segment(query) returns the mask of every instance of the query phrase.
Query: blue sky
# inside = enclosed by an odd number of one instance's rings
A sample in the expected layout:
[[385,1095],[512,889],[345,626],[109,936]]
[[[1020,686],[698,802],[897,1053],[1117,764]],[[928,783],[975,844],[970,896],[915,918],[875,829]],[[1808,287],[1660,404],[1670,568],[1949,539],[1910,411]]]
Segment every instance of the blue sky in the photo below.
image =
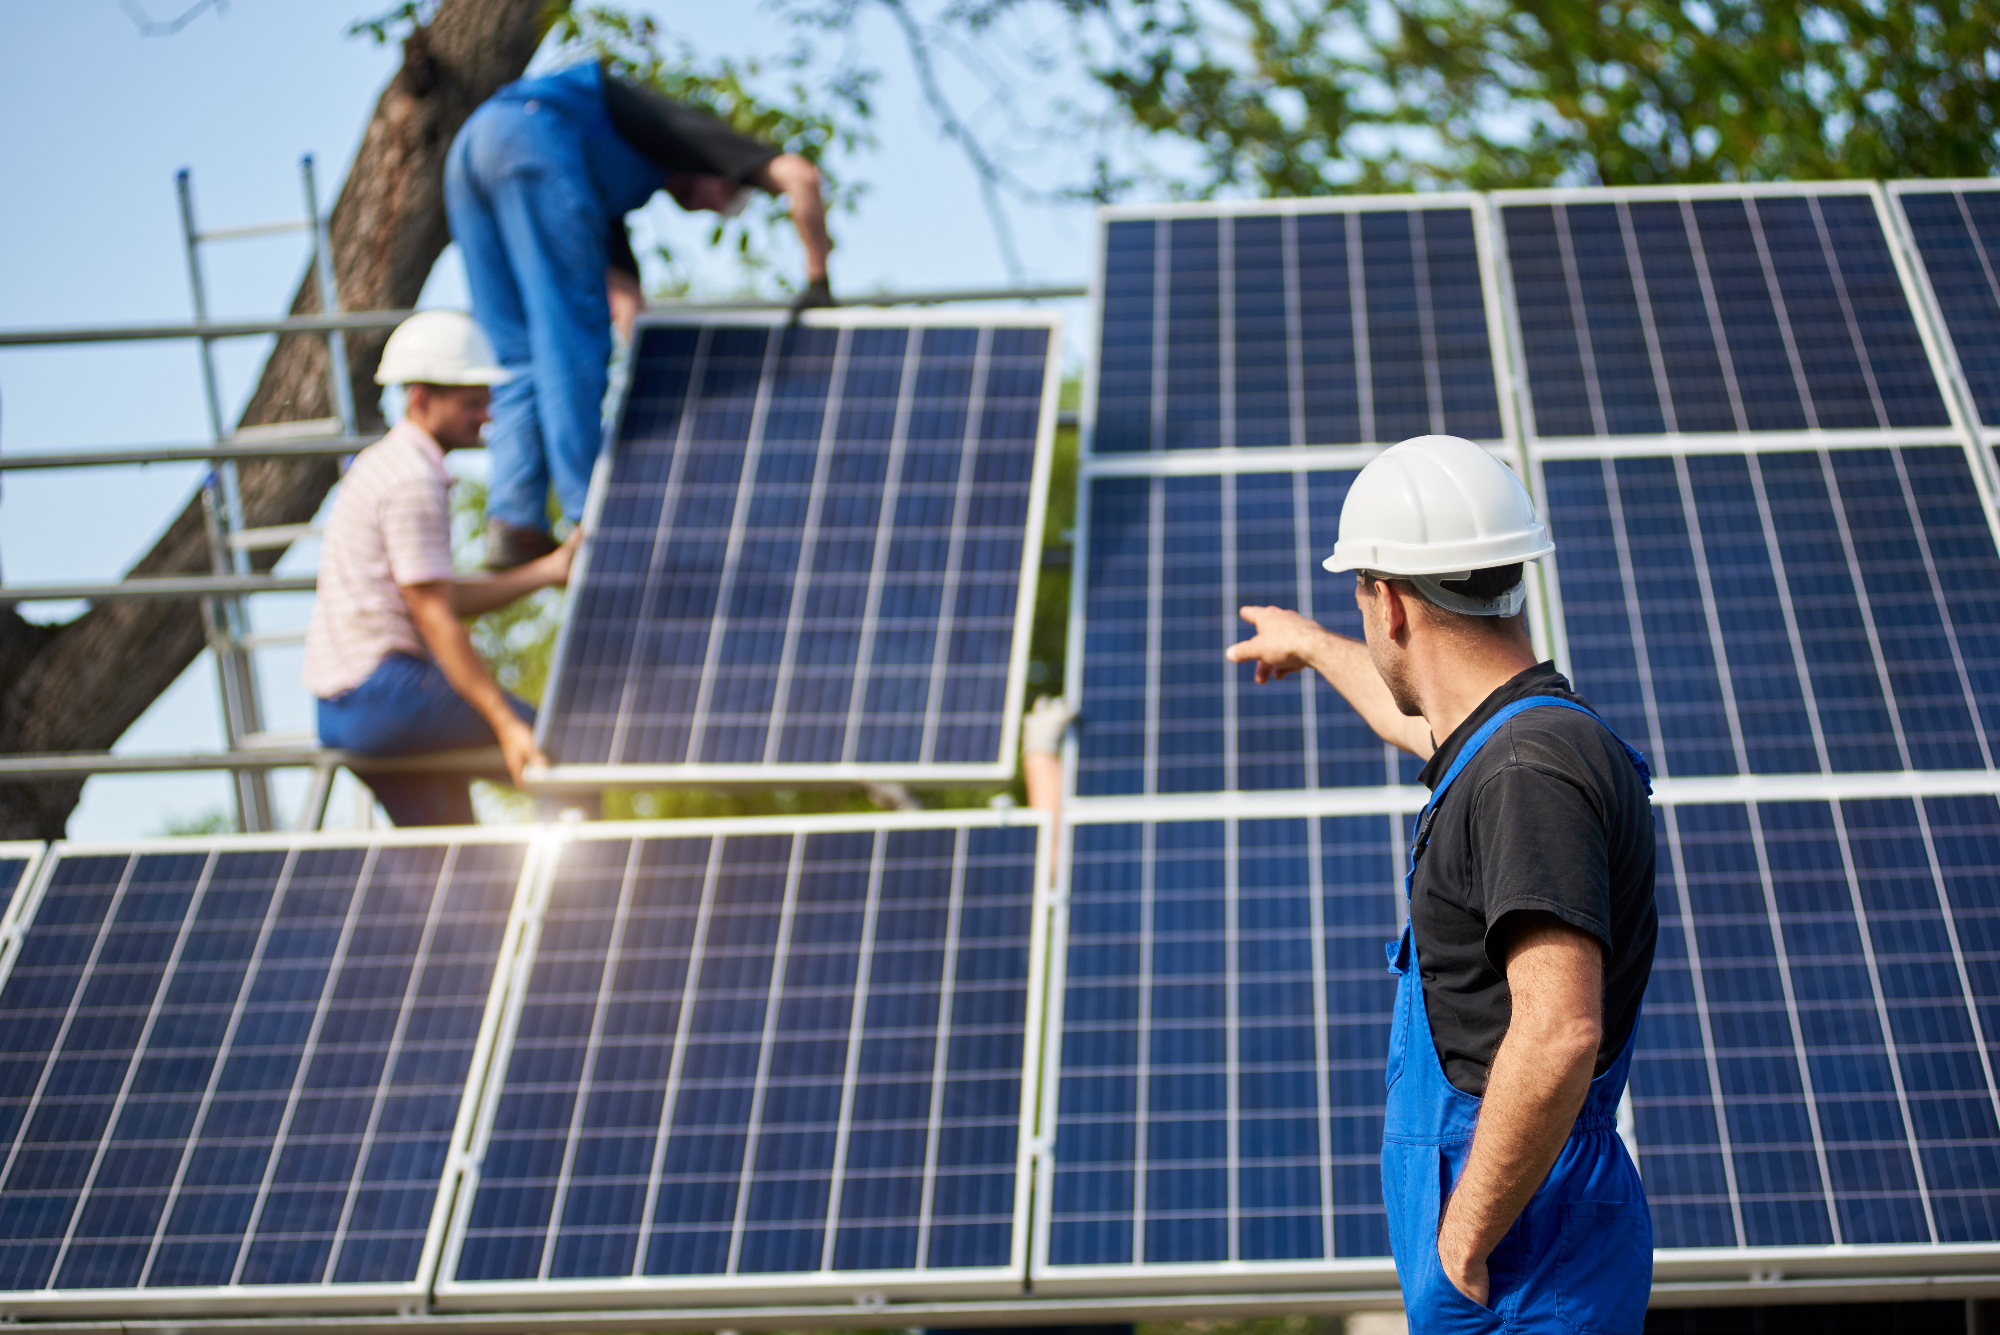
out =
[[[177,169],[191,168],[199,221],[212,227],[266,221],[300,214],[299,155],[316,155],[323,199],[332,199],[398,51],[342,35],[347,23],[384,6],[373,0],[234,0],[169,37],[143,37],[119,0],[75,0],[20,9],[0,63],[0,156],[11,200],[0,219],[0,328],[186,319],[191,311],[173,181]],[[847,39],[887,76],[876,92],[878,148],[846,167],[868,187],[857,215],[836,218],[835,289],[916,289],[1005,283],[1008,275],[968,166],[937,133],[890,29],[876,23]],[[181,342],[0,351],[0,451],[200,440],[207,434],[195,345]],[[117,578],[185,502],[200,480],[191,464],[0,475],[0,574],[11,584]],[[93,779],[70,823],[71,838],[117,838],[162,832],[169,820],[228,805],[227,781],[218,775]],[[306,256],[302,239],[285,237],[222,244],[205,253],[212,314],[268,317],[288,303]],[[212,669],[204,656],[126,735],[121,751],[186,751],[219,747],[221,734]],[[747,57],[780,52],[797,37],[759,6],[637,5],[700,52]],[[1036,205],[1011,210],[1028,280],[1082,279],[1090,266],[1091,213],[1086,207]],[[295,649],[260,656],[271,730],[303,733],[311,724]],[[247,340],[219,354],[225,411],[231,420],[255,381],[266,346]],[[642,254],[656,231],[685,253],[702,232],[659,197],[634,227]],[[420,304],[463,306],[463,282],[453,253],[446,252]],[[310,603],[298,597],[264,599],[254,612],[261,627],[302,625]],[[1065,303],[1072,364],[1080,357],[1083,303]],[[155,21],[178,15],[184,0],[137,0]],[[277,790],[281,812],[293,811],[303,781],[284,775]],[[351,821],[355,802],[343,780],[330,820]],[[35,605],[37,619],[60,619],[76,609]],[[287,568],[312,569],[311,551],[290,555]],[[733,272],[717,264],[703,278],[726,284]],[[1028,90],[1037,99],[1071,92],[1059,86]]]

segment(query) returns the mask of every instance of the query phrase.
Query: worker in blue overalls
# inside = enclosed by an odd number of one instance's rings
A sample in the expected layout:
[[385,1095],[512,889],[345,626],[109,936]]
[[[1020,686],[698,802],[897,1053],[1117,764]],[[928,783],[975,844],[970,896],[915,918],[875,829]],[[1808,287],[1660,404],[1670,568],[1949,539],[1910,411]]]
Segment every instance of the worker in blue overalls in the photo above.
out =
[[511,377],[494,391],[488,431],[487,566],[506,570],[555,550],[547,515],[551,483],[566,518],[579,520],[602,439],[601,418],[615,320],[627,333],[643,301],[623,216],[664,189],[683,209],[735,214],[755,188],[785,196],[804,250],[806,283],[796,306],[831,306],[826,264],[830,249],[819,173],[807,159],[748,138],[703,113],[611,76],[594,62],[507,84],[468,118],[446,157],[445,194],[451,232],[464,260],[473,311]]
[[1524,622],[1524,563],[1554,550],[1521,482],[1484,448],[1457,438],[1427,435],[1383,451],[1357,475],[1345,500],[1330,571],[1354,571],[1365,644],[1280,608],[1242,608],[1258,633],[1226,651],[1264,683],[1310,667],[1340,691],[1384,740],[1427,760],[1421,778],[1432,794],[1414,830],[1406,882],[1408,926],[1387,951],[1398,985],[1388,1058],[1382,1181],[1393,1251],[1412,1332],[1641,1332],[1651,1281],[1652,1231],[1642,1184],[1615,1127],[1655,944],[1654,838],[1646,763],[1599,719],[1550,662],[1537,662]]

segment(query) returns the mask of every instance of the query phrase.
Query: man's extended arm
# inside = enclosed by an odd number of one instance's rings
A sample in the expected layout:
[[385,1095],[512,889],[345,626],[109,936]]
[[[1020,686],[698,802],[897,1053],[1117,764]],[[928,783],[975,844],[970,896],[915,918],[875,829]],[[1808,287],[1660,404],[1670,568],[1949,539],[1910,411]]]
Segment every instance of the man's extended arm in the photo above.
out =
[[515,714],[511,704],[475,650],[463,619],[496,609],[542,587],[566,583],[579,536],[575,533],[557,552],[491,577],[462,581],[436,581],[400,586],[401,594],[422,639],[452,688],[488,721],[500,745],[511,778],[520,784],[528,767],[547,763],[534,741],[532,729]]
[[831,243],[826,227],[821,175],[809,161],[798,154],[786,153],[770,160],[750,178],[752,184],[788,197],[791,217],[805,251],[806,259],[805,273],[809,283],[825,283],[828,275],[827,264]]
[[1437,1250],[1444,1274],[1467,1296],[1484,1306],[1489,1296],[1487,1259],[1553,1167],[1587,1095],[1602,1034],[1602,948],[1597,939],[1547,914],[1537,914],[1517,932],[1507,951],[1506,976],[1512,1000],[1511,1022],[1492,1063],[1469,1158],[1442,1215]]
[[1254,638],[1228,646],[1226,657],[1233,663],[1256,661],[1256,683],[1281,680],[1295,672],[1311,668],[1332,685],[1383,740],[1425,760],[1435,750],[1428,725],[1422,718],[1402,714],[1362,642],[1331,632],[1298,613],[1275,607],[1243,607],[1239,614],[1259,630]]

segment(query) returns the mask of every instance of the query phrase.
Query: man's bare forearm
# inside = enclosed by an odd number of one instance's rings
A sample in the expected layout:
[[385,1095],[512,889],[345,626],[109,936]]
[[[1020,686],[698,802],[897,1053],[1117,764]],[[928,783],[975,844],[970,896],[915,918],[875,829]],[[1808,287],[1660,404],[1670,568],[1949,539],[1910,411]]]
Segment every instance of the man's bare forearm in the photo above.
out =
[[1421,718],[1402,714],[1374,665],[1364,642],[1323,629],[1320,635],[1313,638],[1304,655],[1308,665],[1340,693],[1379,737],[1398,748],[1427,759],[1434,749],[1428,726]]
[[493,726],[497,733],[518,719],[508,699],[473,646],[466,627],[441,596],[412,609],[419,633],[452,688]]
[[456,579],[449,583],[450,610],[460,619],[472,619],[505,606],[524,596],[559,583],[567,577],[567,566],[556,560],[562,553],[554,553],[506,571],[472,578]]
[[1601,949],[1596,941],[1573,928],[1553,922],[1524,932],[1509,958],[1508,982],[1515,995],[1514,1016],[1491,1065],[1471,1152],[1441,1220],[1438,1245],[1445,1272],[1464,1288],[1467,1274],[1483,1285],[1485,1260],[1546,1178],[1568,1138],[1588,1092],[1601,1035]]
[[797,154],[784,154],[769,163],[752,179],[764,188],[787,196],[792,220],[805,252],[807,280],[814,281],[826,279],[831,243],[826,227],[821,175],[810,162]]

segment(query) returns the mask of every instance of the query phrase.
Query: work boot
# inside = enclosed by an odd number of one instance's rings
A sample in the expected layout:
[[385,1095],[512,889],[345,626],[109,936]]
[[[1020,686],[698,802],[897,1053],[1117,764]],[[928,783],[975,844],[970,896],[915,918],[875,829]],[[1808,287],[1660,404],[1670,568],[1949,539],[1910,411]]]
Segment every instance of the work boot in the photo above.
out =
[[509,570],[554,552],[559,546],[550,533],[543,530],[515,525],[499,519],[489,519],[486,528],[486,569],[494,571]]

